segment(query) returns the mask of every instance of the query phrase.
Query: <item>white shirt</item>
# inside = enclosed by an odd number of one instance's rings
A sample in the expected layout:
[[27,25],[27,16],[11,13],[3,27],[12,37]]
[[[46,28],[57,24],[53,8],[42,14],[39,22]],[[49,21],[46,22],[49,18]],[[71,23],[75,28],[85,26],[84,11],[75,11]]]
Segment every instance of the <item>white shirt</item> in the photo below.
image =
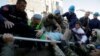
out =
[[74,28],[72,30],[77,33],[80,34],[85,34],[80,37],[82,37],[80,41],[80,42],[85,43],[87,39],[87,35],[86,37],[84,30],[81,28],[78,29]]

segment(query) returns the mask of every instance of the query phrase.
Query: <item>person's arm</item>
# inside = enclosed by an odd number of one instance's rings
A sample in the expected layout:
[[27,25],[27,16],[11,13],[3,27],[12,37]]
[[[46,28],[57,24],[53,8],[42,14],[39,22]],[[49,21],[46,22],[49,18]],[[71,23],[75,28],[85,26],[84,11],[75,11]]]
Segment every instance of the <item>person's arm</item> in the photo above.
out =
[[7,20],[3,15],[7,12],[9,11],[7,4],[6,6],[2,6],[0,9],[0,19],[3,23],[6,19]]
[[5,33],[5,35],[4,33],[2,37],[4,38],[2,38],[4,42],[4,43],[8,44],[12,44],[14,41],[13,35],[9,33]]
[[100,20],[98,23],[98,27],[100,30]]
[[75,28],[73,28],[72,31],[74,34],[81,35],[85,35],[85,33],[83,29],[80,30],[80,32],[75,31]]
[[57,27],[57,31],[62,32],[61,26],[55,21],[57,20],[53,20],[53,21]]
[[0,20],[5,24],[5,28],[9,28],[8,29],[13,27],[14,25],[14,23],[8,20],[7,19],[5,16],[6,15],[9,13],[9,6],[7,4],[6,6],[2,6],[0,9],[0,18],[1,16]]
[[82,43],[86,43],[87,39],[87,38],[88,37],[83,35],[81,41]]
[[6,20],[0,13],[0,22],[2,22],[2,23]]
[[69,14],[67,13],[65,13],[61,16],[64,17],[65,17]]
[[41,29],[40,30],[36,30],[37,32],[36,36],[39,37],[45,32],[44,22],[46,18],[43,18],[40,23],[41,25]]

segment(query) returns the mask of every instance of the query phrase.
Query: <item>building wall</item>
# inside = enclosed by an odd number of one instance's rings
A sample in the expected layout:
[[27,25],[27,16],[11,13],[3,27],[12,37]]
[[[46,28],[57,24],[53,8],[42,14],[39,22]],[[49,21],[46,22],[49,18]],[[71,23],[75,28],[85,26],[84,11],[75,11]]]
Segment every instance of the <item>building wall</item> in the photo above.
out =
[[[25,9],[30,10],[31,10],[39,12],[40,10],[40,12],[45,11],[46,11],[46,4],[48,7],[48,11],[51,12],[56,9],[56,2],[59,2],[61,0],[26,0],[27,2],[27,8]],[[17,0],[8,0],[8,3],[11,4],[15,4]]]
[[[57,2],[61,3],[59,1],[61,0],[26,0],[27,2],[26,12],[27,12],[29,18],[31,18],[31,16],[35,13],[39,13],[40,15],[43,11],[52,12],[56,9],[57,5],[56,7],[56,2]],[[11,4],[16,4],[16,1],[18,0],[8,0],[8,3]],[[60,9],[61,9],[61,8],[60,7]]]

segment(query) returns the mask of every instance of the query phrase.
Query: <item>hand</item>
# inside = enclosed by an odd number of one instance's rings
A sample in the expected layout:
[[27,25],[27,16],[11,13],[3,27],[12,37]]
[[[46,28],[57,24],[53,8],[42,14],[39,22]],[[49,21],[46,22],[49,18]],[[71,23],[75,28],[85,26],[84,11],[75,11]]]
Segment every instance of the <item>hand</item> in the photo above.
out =
[[84,29],[86,29],[86,27],[81,27]]
[[56,45],[55,41],[54,43],[55,40],[51,39],[48,35],[46,35],[46,39],[49,40],[51,40],[53,42],[49,43],[55,47]]
[[14,25],[14,23],[7,20],[3,23],[5,24],[5,28],[8,28],[9,29],[13,27]]
[[3,39],[5,43],[12,43],[14,39],[13,40],[13,35],[8,33],[6,33],[3,35]]
[[55,47],[56,45],[56,43],[54,42],[49,43]]
[[40,37],[43,33],[43,31],[39,30],[34,30],[37,31],[36,36],[36,37]]

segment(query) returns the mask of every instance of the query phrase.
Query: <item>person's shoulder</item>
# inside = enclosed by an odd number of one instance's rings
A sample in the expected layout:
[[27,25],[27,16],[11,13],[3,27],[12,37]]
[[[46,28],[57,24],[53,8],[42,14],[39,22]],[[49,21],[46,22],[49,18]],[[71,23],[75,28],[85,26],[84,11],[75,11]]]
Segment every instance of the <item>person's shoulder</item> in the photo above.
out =
[[84,17],[80,17],[79,21],[80,20],[84,20]]
[[7,11],[11,8],[16,6],[15,5],[11,5],[7,4],[8,5],[1,6],[0,10],[1,8],[3,11]]
[[24,14],[27,15],[26,11],[23,11]]
[[80,26],[79,30],[83,30]]
[[15,7],[15,5],[10,5],[8,4],[1,7],[9,7],[7,8],[11,7]]
[[93,24],[94,20],[95,19],[90,19],[89,23],[92,24]]
[[69,14],[69,12],[65,12],[64,14]]
[[76,30],[76,28],[72,28],[72,31]]
[[100,21],[98,18],[97,21]]
[[94,19],[90,19],[90,21],[94,21]]

